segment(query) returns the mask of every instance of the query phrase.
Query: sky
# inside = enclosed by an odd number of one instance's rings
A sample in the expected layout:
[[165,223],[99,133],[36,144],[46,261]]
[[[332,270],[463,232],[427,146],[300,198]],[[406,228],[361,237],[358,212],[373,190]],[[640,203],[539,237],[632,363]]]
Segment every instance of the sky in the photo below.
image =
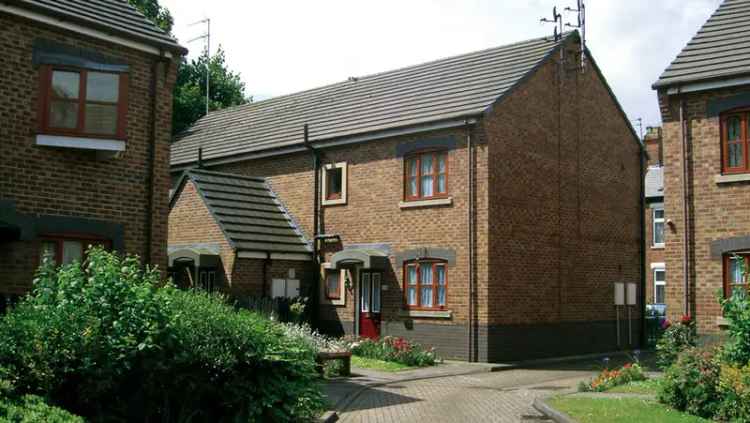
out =
[[[187,42],[205,32],[205,26],[190,24],[205,18],[211,18],[212,53],[220,45],[226,51],[228,67],[240,73],[248,92],[256,101],[345,80],[349,77],[366,75],[551,34],[554,27],[540,23],[540,17],[550,17],[555,4],[560,9],[576,6],[576,0],[284,0],[160,0],[161,4],[169,9],[175,20],[174,35],[191,50],[190,57],[200,54],[204,48],[203,40]],[[638,130],[636,119],[641,118],[644,127],[659,125],[660,119],[656,96],[651,85],[718,6],[721,0],[587,0],[587,44],[618,99]],[[575,22],[574,13],[565,13],[566,21]]]

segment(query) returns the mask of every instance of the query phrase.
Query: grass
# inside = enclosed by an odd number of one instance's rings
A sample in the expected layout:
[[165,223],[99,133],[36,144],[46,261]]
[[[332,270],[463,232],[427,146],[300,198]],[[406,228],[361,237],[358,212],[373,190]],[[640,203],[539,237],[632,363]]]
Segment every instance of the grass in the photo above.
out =
[[615,393],[640,394],[656,395],[659,387],[659,379],[647,379],[649,380],[633,382],[623,385],[617,386],[609,390],[606,392]]
[[351,361],[352,367],[356,367],[376,370],[388,372],[394,372],[412,369],[414,368],[401,363],[392,362],[368,358],[353,355]]
[[673,410],[654,401],[630,398],[615,399],[576,397],[567,396],[554,398],[548,401],[549,405],[577,420],[581,423],[631,423],[635,422],[642,423],[709,423],[709,420]]

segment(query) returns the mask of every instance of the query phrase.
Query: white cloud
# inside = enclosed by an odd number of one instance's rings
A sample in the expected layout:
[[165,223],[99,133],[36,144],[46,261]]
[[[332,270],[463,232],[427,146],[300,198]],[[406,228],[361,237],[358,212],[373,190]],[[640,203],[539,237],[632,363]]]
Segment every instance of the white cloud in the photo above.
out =
[[[219,43],[226,50],[229,67],[241,73],[250,93],[259,99],[293,92],[343,80],[350,76],[369,74],[548,34],[553,28],[538,23],[540,18],[551,14],[552,6],[575,6],[575,0],[382,0],[377,2],[360,0],[277,1],[197,0],[160,0],[175,17],[175,33],[182,42],[201,34],[202,27],[187,25],[205,17],[211,17],[213,50]],[[659,118],[656,96],[650,86],[719,4],[721,0],[588,0],[588,45],[630,118],[643,117],[645,124],[658,124]],[[195,55],[203,49],[199,41],[187,45]]]

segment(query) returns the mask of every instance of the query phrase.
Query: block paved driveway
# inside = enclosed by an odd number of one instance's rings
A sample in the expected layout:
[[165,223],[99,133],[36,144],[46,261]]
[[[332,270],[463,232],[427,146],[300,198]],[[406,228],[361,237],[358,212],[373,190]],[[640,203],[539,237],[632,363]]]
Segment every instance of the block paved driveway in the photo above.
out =
[[538,422],[549,421],[532,407],[534,398],[574,390],[579,381],[592,377],[596,373],[587,369],[583,370],[573,367],[552,369],[520,369],[460,376],[453,376],[406,382],[395,382],[382,386],[369,388],[361,393],[339,413],[341,422],[458,422],[462,423],[485,422]]

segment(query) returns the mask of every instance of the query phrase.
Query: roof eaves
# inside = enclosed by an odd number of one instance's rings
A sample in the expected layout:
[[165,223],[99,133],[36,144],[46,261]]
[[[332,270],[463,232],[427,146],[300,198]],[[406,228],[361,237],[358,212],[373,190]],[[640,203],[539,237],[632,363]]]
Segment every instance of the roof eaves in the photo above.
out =
[[90,27],[104,34],[118,36],[144,44],[171,51],[183,56],[188,53],[188,49],[180,44],[175,40],[169,42],[141,35],[132,31],[120,30],[92,19],[65,13],[58,13],[51,9],[43,7],[38,5],[22,2],[18,0],[4,0],[0,3],[5,3],[19,8],[33,11],[42,15],[46,15],[61,21],[66,21],[86,27]]

